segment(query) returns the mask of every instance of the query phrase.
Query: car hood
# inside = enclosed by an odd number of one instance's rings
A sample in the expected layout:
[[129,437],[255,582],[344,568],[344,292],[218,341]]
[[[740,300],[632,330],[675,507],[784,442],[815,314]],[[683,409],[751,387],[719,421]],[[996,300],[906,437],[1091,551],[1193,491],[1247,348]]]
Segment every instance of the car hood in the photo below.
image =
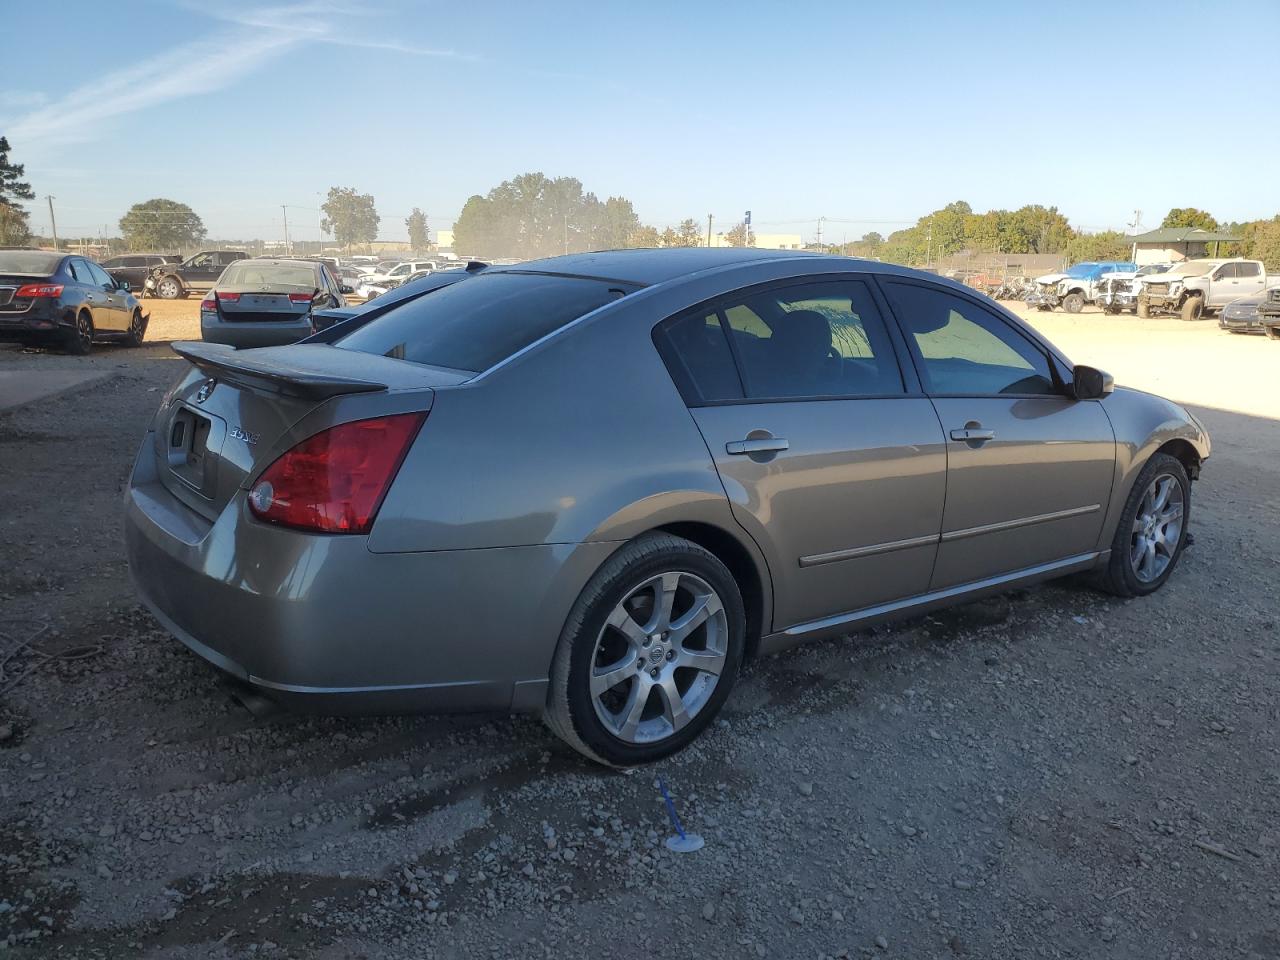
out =
[[1134,279],[1137,275],[1136,271],[1119,271],[1115,272],[1107,272],[1102,274],[1100,279],[1107,279],[1111,280],[1120,279]]
[[1041,284],[1056,283],[1068,277],[1065,273],[1058,272],[1043,275],[1036,278],[1034,282]]

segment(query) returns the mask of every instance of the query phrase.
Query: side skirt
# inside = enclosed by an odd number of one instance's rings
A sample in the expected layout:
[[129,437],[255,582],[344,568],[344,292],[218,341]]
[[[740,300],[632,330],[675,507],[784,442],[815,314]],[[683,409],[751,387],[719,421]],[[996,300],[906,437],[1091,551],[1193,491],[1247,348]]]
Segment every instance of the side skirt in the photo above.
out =
[[1002,575],[860,610],[799,624],[762,638],[759,649],[762,654],[774,653],[813,639],[842,635],[880,623],[919,616],[929,612],[1023,586],[1093,569],[1106,563],[1111,551],[1105,550],[1075,556]]

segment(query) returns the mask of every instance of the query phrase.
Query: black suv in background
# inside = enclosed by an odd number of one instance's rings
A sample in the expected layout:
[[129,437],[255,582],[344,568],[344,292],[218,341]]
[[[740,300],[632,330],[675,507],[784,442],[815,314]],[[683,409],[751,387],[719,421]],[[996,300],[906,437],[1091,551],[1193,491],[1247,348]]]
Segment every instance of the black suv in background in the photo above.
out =
[[113,257],[100,264],[114,280],[128,283],[131,289],[141,294],[145,282],[152,270],[181,262],[181,257],[173,254],[132,253]]
[[143,288],[143,294],[168,299],[186,298],[190,293],[203,293],[212,288],[226,267],[239,260],[247,258],[247,253],[234,251],[205,251],[195,254],[179,264],[152,268]]

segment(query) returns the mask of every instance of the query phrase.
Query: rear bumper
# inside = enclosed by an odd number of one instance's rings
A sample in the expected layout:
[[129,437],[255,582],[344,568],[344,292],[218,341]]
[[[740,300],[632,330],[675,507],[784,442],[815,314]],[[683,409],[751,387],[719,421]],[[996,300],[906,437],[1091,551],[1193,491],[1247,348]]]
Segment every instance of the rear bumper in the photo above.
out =
[[537,710],[543,705],[550,661],[569,610],[585,582],[617,544],[553,544],[511,548],[374,554],[365,537],[314,536],[252,520],[239,496],[212,525],[181,504],[158,479],[149,435],[145,440],[125,496],[125,536],[130,573],[141,600],[173,635],[211,664],[290,706],[330,713],[357,713]]
[[309,336],[314,332],[309,318],[276,323],[259,321],[238,323],[222,321],[207,321],[202,315],[201,326],[202,339],[206,342],[226,344],[240,348],[249,348],[292,344]]
[[64,311],[56,307],[52,301],[47,299],[33,299],[29,308],[23,311],[17,311],[0,308],[0,342],[22,341],[57,334],[62,330],[71,326],[74,318],[74,311]]

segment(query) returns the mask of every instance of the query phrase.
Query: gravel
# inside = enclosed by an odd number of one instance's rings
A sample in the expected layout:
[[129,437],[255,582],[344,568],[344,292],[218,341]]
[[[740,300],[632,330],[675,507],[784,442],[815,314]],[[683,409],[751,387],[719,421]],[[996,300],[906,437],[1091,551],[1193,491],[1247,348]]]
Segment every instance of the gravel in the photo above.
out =
[[[1280,955],[1280,555],[1280,409],[1254,416],[1195,408],[1214,434],[1215,455],[1195,493],[1195,544],[1170,584],[1155,597],[1120,603],[1068,581],[795,651],[750,667],[719,721],[695,747],[632,777],[583,764],[530,717],[256,718],[231,699],[216,673],[171,639],[133,599],[119,542],[119,494],[147,417],[178,368],[160,346],[134,351],[104,348],[85,359],[0,350],[0,367],[100,365],[115,375],[85,390],[1,416],[0,630],[11,636],[23,620],[49,625],[39,642],[47,654],[101,643],[101,655],[43,662],[0,702],[0,946],[19,956],[594,958],[643,942],[651,953],[716,957],[1275,957]],[[654,780],[662,775],[686,828],[707,839],[701,852],[677,855],[664,846],[673,829]],[[1203,326],[1202,355],[1244,348]]]

